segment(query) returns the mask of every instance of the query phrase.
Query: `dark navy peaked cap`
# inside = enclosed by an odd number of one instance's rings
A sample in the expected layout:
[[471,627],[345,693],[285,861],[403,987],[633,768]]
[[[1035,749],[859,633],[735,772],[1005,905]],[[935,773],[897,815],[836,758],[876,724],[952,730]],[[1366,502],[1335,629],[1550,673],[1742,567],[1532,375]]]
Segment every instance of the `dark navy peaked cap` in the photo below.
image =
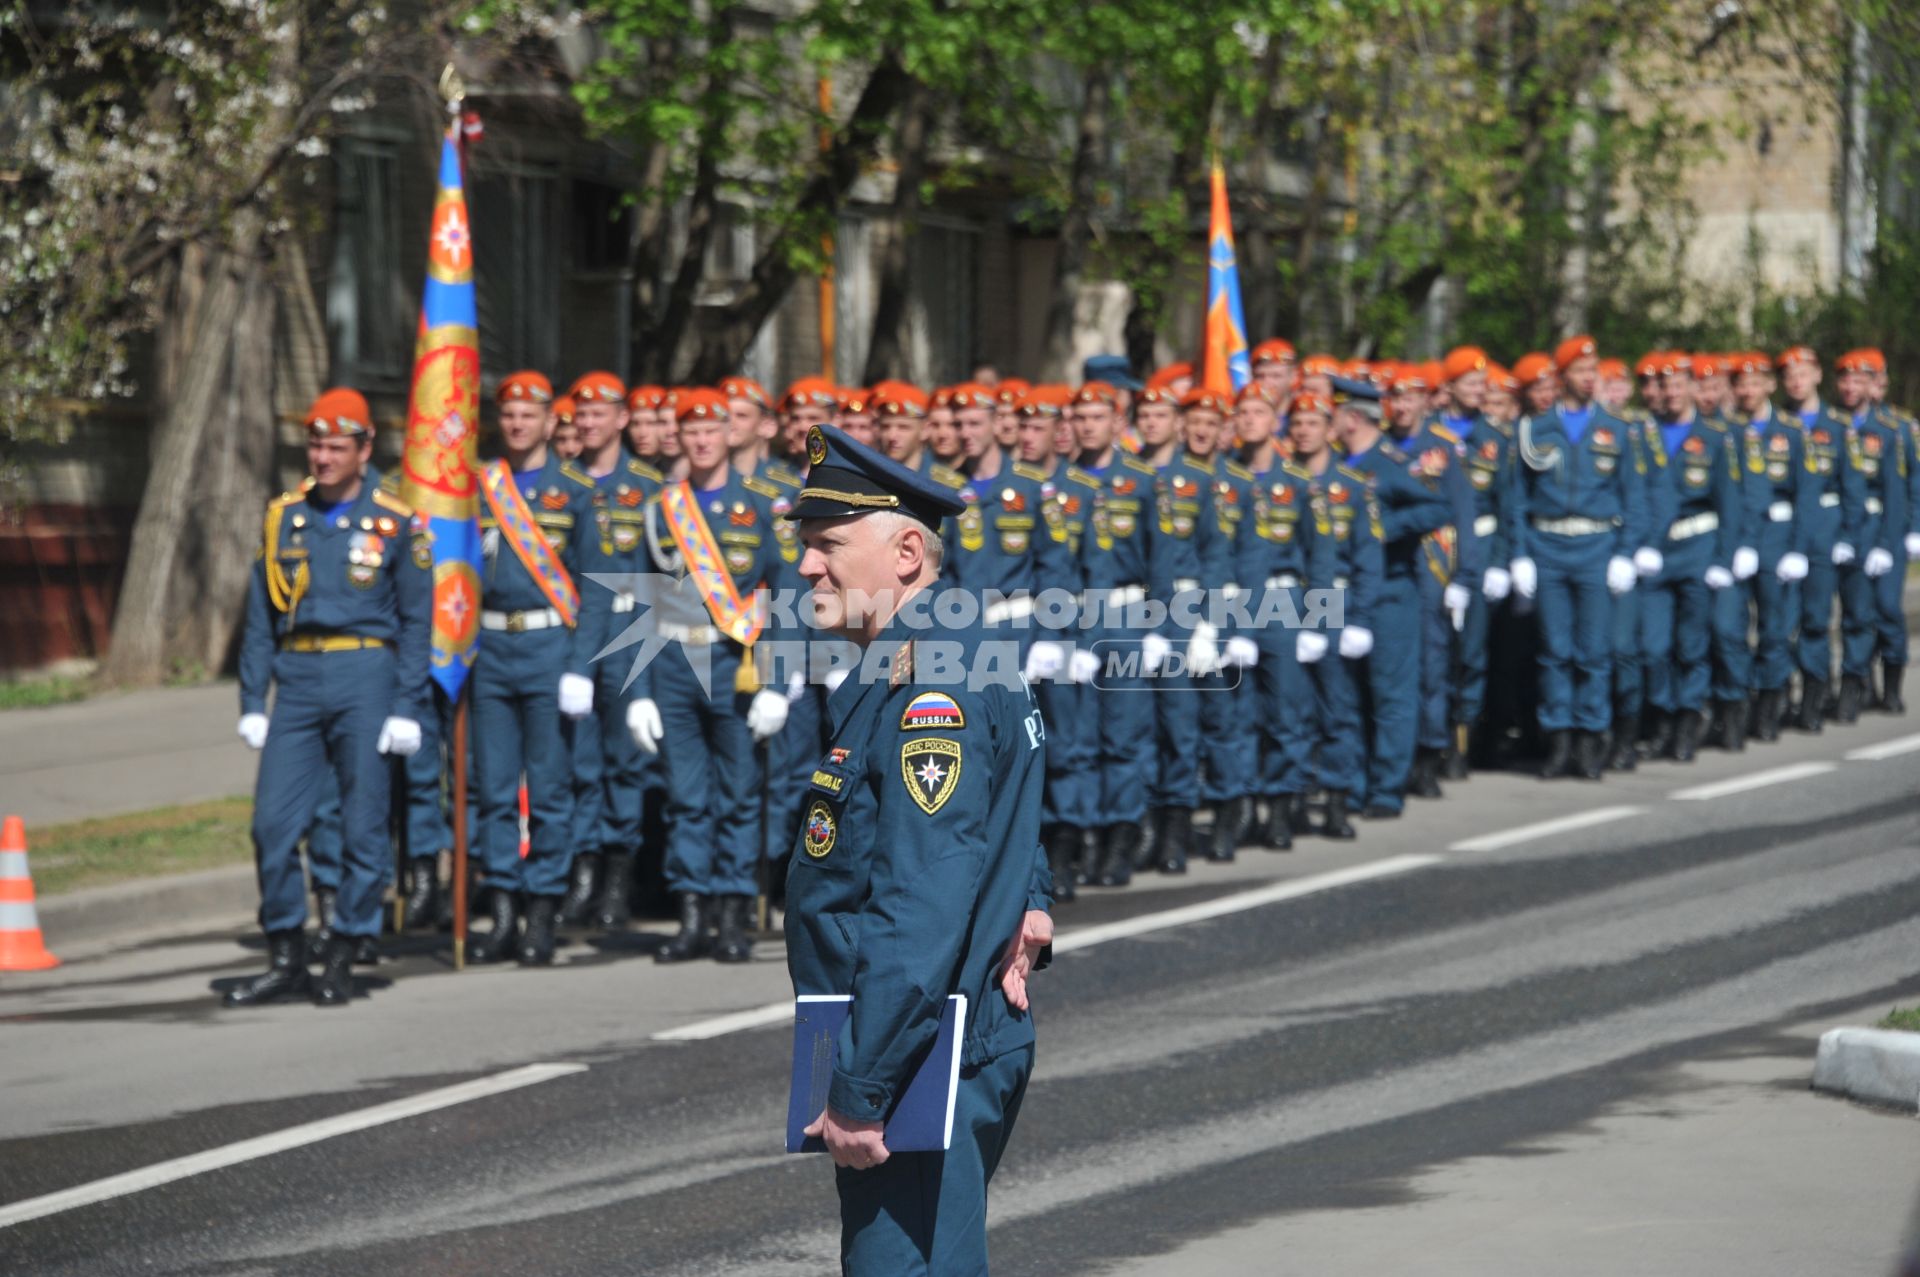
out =
[[810,429],[807,442],[809,465],[806,483],[787,518],[794,520],[838,518],[889,510],[911,516],[938,532],[944,518],[961,513],[965,507],[953,490],[898,463],[834,427],[815,426]]

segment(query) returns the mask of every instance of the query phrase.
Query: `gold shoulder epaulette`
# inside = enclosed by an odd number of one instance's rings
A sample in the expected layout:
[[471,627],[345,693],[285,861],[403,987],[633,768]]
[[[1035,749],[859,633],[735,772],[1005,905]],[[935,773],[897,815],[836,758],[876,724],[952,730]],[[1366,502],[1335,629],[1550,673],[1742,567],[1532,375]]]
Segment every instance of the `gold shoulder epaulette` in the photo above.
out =
[[1383,437],[1377,445],[1382,454],[1392,461],[1399,462],[1407,460],[1406,454],[1392,441]]
[[1430,427],[1431,433],[1452,444],[1457,444],[1461,441],[1460,436],[1449,427],[1436,420]]
[[1069,462],[1064,471],[1067,478],[1086,485],[1096,487],[1100,486],[1100,481],[1088,471]]
[[1280,467],[1283,472],[1294,477],[1311,481],[1313,477],[1310,471],[1291,459],[1283,459]]
[[630,473],[653,482],[662,483],[666,480],[663,473],[649,464],[637,458],[629,457],[627,466]]
[[757,475],[744,476],[742,481],[744,486],[757,494],[768,497],[779,497],[781,493],[778,486]]
[[934,462],[928,469],[928,477],[945,486],[956,489],[966,486],[966,476],[959,471],[942,463]]
[[1350,467],[1343,463],[1336,463],[1335,468],[1337,472],[1348,478],[1363,484],[1368,483],[1368,476],[1361,472]]
[[591,476],[571,462],[572,461],[562,462],[561,471],[562,475],[591,490],[596,486]]
[[1228,459],[1225,463],[1226,472],[1232,477],[1249,482],[1253,481],[1255,476],[1251,469],[1236,460]]
[[1136,455],[1122,450],[1118,455],[1122,465],[1137,472],[1151,476],[1158,473],[1154,467]]
[[1017,475],[1035,482],[1047,482],[1050,476],[1038,467],[1021,461],[1015,461],[1012,466],[1013,472]]
[[405,519],[411,519],[414,513],[413,508],[397,495],[386,490],[384,486],[375,490],[373,494],[374,503]]
[[796,489],[803,486],[803,481],[798,473],[778,461],[769,460],[763,464],[760,470],[761,475],[779,485]]

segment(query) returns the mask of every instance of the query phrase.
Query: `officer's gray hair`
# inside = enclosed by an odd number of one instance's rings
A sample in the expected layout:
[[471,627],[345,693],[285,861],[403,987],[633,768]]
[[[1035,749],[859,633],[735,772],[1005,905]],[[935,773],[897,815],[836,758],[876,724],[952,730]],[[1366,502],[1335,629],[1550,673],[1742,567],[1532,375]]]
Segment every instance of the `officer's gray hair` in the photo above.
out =
[[945,546],[939,533],[918,519],[904,513],[892,510],[881,510],[867,516],[871,520],[879,524],[882,535],[890,538],[896,532],[910,530],[919,533],[923,539],[926,560],[936,577],[941,570]]

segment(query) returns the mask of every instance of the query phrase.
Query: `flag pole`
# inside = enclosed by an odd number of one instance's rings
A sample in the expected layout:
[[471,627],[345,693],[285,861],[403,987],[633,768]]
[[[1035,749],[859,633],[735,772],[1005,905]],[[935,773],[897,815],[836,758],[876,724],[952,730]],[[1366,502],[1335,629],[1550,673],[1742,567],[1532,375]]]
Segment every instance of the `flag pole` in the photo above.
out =
[[453,863],[452,867],[454,970],[464,971],[468,913],[468,869],[469,853],[468,804],[468,686],[463,682],[456,702],[453,720],[454,744],[451,752],[453,772]]

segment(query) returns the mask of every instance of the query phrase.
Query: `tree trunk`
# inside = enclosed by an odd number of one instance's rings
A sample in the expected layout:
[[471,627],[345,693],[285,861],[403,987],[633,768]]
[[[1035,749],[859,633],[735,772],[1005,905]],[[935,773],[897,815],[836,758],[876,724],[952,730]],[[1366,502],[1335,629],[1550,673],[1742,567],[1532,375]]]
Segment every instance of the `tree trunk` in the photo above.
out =
[[1111,83],[1105,64],[1095,64],[1086,71],[1076,144],[1070,172],[1068,205],[1061,224],[1045,330],[1044,376],[1051,381],[1073,381],[1074,343],[1078,302],[1090,246],[1101,164],[1107,148]]
[[877,281],[877,300],[863,383],[870,386],[888,377],[909,377],[907,344],[907,305],[911,291],[912,233],[920,209],[928,138],[933,128],[935,107],[932,92],[917,78],[906,88],[893,150],[897,166],[895,192],[886,228]]

